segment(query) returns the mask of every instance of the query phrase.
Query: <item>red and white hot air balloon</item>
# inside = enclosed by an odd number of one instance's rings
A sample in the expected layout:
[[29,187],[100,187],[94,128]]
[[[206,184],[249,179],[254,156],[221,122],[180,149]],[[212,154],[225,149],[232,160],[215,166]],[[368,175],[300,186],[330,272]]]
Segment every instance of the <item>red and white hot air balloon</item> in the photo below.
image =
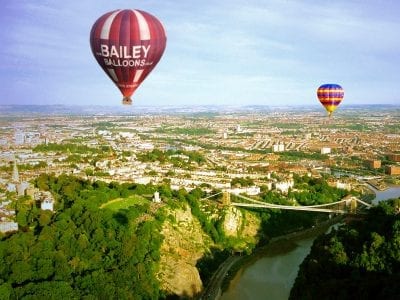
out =
[[160,60],[166,47],[166,36],[164,28],[160,21],[152,15],[144,11],[124,9],[109,12],[100,17],[94,24],[91,30],[90,37],[90,43],[92,52],[98,63],[111,80],[116,84],[123,96],[123,104],[132,104],[131,96],[154,68]]

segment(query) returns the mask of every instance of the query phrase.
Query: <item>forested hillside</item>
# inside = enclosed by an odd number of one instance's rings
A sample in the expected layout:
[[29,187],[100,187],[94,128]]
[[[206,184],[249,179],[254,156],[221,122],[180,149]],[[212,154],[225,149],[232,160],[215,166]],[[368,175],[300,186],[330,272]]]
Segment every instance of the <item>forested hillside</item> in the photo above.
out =
[[137,205],[117,210],[99,208],[101,204],[118,197],[146,193],[145,186],[129,185],[107,184],[101,182],[91,183],[68,176],[54,177],[43,175],[35,183],[43,189],[51,190],[57,197],[57,213],[36,209],[29,200],[21,198],[17,204],[17,217],[20,224],[24,225],[21,231],[8,237],[4,237],[0,243],[0,299],[19,299],[31,296],[31,299],[81,299],[88,295],[97,299],[139,299],[160,298],[161,294],[159,284],[154,275],[156,271],[162,237],[160,231],[163,215],[163,210],[151,212],[148,204]]
[[[208,264],[201,261],[197,267],[196,263],[206,252],[204,260],[214,262],[214,255],[227,249],[240,247],[251,250],[255,245],[257,238],[250,236],[245,229],[239,230],[240,237],[226,237],[222,225],[225,214],[222,209],[218,212],[218,202],[200,206],[200,198],[204,195],[200,189],[194,189],[189,193],[183,189],[172,191],[168,185],[147,185],[128,183],[106,183],[101,181],[91,182],[67,175],[55,176],[42,174],[35,180],[35,184],[40,190],[51,191],[56,203],[55,212],[41,210],[30,196],[19,197],[15,204],[16,216],[20,229],[18,232],[0,236],[0,299],[81,299],[87,297],[94,299],[158,299],[173,295],[177,288],[168,284],[173,276],[181,276],[178,269],[169,270],[170,266],[175,262],[185,266],[190,264],[182,258],[187,257],[195,273],[210,274],[219,264]],[[193,278],[177,278],[180,290],[190,289]],[[159,192],[163,202],[154,204],[151,200],[155,191]],[[171,262],[170,256],[176,255],[181,252],[178,258]],[[208,241],[205,245],[200,245],[203,237]],[[184,245],[185,238],[194,246]]]
[[400,216],[399,212],[400,198],[382,203],[377,207],[371,209],[366,217],[361,221],[352,222],[348,225],[344,225],[326,235],[319,237],[315,242],[309,255],[302,264],[294,286],[291,292],[290,299],[392,299],[398,299],[400,292],[400,234]]

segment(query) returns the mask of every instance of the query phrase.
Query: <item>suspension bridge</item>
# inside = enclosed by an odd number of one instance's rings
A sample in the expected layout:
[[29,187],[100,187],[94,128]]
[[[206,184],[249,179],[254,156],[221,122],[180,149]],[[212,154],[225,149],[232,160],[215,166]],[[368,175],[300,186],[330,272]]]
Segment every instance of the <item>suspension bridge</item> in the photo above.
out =
[[222,203],[225,205],[230,205],[238,207],[257,208],[272,209],[295,210],[299,211],[320,212],[326,213],[347,214],[355,214],[360,212],[360,208],[369,208],[373,206],[366,202],[361,200],[354,196],[346,197],[336,202],[308,206],[296,205],[282,205],[269,203],[253,199],[249,197],[238,194],[234,194],[234,196],[242,200],[242,202],[231,202],[231,193],[226,190],[215,194],[211,195],[202,199],[203,200],[211,198],[220,194],[222,194]]

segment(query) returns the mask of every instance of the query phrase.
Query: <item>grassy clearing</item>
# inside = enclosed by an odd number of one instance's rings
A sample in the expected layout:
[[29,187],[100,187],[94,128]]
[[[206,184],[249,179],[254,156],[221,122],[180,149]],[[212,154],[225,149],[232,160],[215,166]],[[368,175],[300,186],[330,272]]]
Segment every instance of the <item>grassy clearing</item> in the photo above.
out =
[[108,202],[101,205],[100,208],[107,208],[116,211],[127,208],[131,206],[144,204],[149,202],[150,201],[141,196],[137,195],[133,195],[127,198],[118,198],[111,200]]

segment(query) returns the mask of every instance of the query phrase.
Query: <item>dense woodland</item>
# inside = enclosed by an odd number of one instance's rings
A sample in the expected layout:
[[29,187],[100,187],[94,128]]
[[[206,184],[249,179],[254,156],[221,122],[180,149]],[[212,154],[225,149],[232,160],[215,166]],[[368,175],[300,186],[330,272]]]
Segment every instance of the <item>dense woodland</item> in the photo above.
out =
[[340,227],[317,239],[312,247],[311,252],[302,264],[294,286],[289,299],[399,299],[400,291],[400,216],[399,212],[400,204],[400,199],[388,201],[383,202],[377,207],[371,208],[365,218]]
[[[87,297],[91,299],[155,299],[163,296],[159,288],[159,284],[154,275],[159,257],[159,250],[162,239],[160,231],[164,216],[162,210],[152,213],[148,205],[137,205],[121,210],[99,209],[100,205],[111,199],[126,196],[133,193],[140,194],[151,192],[144,186],[111,184],[100,182],[91,183],[69,176],[56,177],[41,175],[36,181],[36,185],[45,190],[51,190],[57,197],[57,213],[36,209],[29,199],[19,198],[17,205],[17,219],[22,229],[17,233],[3,237],[0,243],[0,299],[81,299]],[[149,217],[143,221],[145,215]]]
[[[200,208],[198,200],[204,195],[200,189],[195,189],[189,193],[184,190],[172,191],[168,185],[155,186],[153,185],[106,183],[99,181],[93,183],[72,176],[62,175],[58,177],[42,174],[35,180],[35,185],[42,190],[50,190],[56,199],[56,213],[40,210],[30,197],[20,197],[16,203],[17,220],[21,230],[17,233],[1,236],[0,247],[0,299],[155,299],[168,297],[161,289],[156,274],[159,266],[160,248],[162,242],[161,227],[166,218],[172,219],[167,210],[190,205],[193,214],[200,222],[205,233],[209,235],[215,243],[221,243],[222,249],[225,242],[229,248],[229,239],[225,238],[219,220],[212,220]],[[141,195],[142,199],[151,198],[156,189],[167,202],[156,208],[148,199],[122,209],[110,209],[111,205],[102,205],[114,199],[127,198],[133,195]],[[203,268],[209,268],[208,264],[202,263]],[[214,253],[208,259],[213,260]]]

